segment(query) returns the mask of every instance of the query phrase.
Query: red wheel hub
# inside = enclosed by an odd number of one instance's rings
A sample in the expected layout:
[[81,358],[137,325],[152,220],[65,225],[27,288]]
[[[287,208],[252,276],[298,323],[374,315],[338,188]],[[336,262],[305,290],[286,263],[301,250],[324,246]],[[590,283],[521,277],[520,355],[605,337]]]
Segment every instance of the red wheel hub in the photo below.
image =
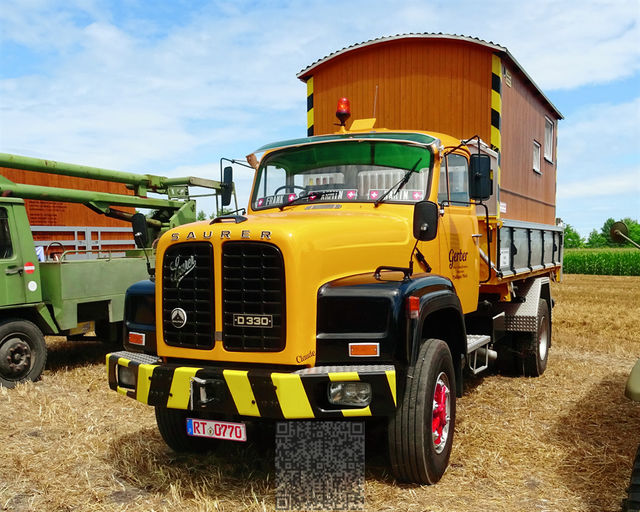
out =
[[450,411],[450,391],[448,385],[448,380],[446,374],[441,373],[437,379],[434,391],[432,415],[432,437],[435,449],[439,454],[443,449],[447,440],[449,431]]

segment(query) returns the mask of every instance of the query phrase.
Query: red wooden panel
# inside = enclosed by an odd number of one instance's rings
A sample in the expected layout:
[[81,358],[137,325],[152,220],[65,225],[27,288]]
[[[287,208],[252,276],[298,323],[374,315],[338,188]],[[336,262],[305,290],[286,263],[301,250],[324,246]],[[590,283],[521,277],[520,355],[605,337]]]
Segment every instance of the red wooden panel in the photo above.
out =
[[[25,205],[30,223],[34,225],[86,226],[124,227],[131,226],[128,222],[110,218],[94,212],[87,207],[81,204],[39,200],[25,200]],[[27,171],[14,169],[0,168],[0,174],[16,183],[44,186],[85,190],[132,195],[132,191],[128,190],[124,184],[112,183],[103,181]],[[133,213],[133,208],[118,207],[124,211]]]

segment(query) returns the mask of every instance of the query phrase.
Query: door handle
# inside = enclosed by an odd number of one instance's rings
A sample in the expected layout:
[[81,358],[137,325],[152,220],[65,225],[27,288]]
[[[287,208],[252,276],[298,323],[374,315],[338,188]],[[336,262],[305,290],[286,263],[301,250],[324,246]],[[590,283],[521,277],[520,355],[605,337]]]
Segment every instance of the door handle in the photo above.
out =
[[24,267],[10,267],[5,270],[5,274],[8,275],[22,274],[24,270]]

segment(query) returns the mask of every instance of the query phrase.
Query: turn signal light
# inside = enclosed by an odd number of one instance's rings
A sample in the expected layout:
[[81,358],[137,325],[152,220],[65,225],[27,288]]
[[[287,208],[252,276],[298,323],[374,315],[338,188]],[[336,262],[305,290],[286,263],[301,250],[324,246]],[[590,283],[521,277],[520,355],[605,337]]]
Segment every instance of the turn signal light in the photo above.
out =
[[415,296],[411,296],[407,298],[406,305],[407,313],[409,318],[414,319],[418,319],[420,311],[420,297]]
[[349,343],[349,355],[352,357],[375,357],[379,356],[379,343]]
[[129,332],[128,337],[128,341],[130,344],[144,346],[145,344],[145,334],[143,333]]

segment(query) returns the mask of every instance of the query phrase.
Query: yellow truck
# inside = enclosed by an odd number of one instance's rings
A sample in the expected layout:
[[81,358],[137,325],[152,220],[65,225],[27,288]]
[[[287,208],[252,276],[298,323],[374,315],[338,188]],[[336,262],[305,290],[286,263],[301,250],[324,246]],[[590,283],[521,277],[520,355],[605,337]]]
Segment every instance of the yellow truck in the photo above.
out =
[[[429,484],[437,482],[446,470],[453,442],[457,397],[462,396],[464,374],[476,374],[496,364],[510,373],[538,376],[545,372],[551,343],[552,300],[549,282],[561,273],[563,229],[555,225],[503,217],[499,200],[501,148],[483,141],[489,134],[466,140],[434,131],[380,128],[374,119],[357,119],[348,126],[350,103],[344,99],[338,103],[338,131],[265,145],[247,158],[256,171],[247,212],[174,228],[161,237],[157,245],[155,282],[143,281],[129,288],[125,304],[125,350],[107,355],[109,386],[117,392],[154,407],[159,430],[168,445],[177,450],[199,449],[212,439],[246,441],[246,423],[253,420],[386,420],[391,468],[398,480]],[[316,101],[310,118],[334,106]],[[386,45],[408,42],[392,38],[381,40],[381,54],[387,55]],[[390,105],[378,102],[381,118]],[[318,87],[322,73],[314,68],[314,80]],[[500,54],[508,66],[514,65],[507,54]],[[426,38],[420,43],[442,42]],[[489,56],[489,89],[492,60]]]

